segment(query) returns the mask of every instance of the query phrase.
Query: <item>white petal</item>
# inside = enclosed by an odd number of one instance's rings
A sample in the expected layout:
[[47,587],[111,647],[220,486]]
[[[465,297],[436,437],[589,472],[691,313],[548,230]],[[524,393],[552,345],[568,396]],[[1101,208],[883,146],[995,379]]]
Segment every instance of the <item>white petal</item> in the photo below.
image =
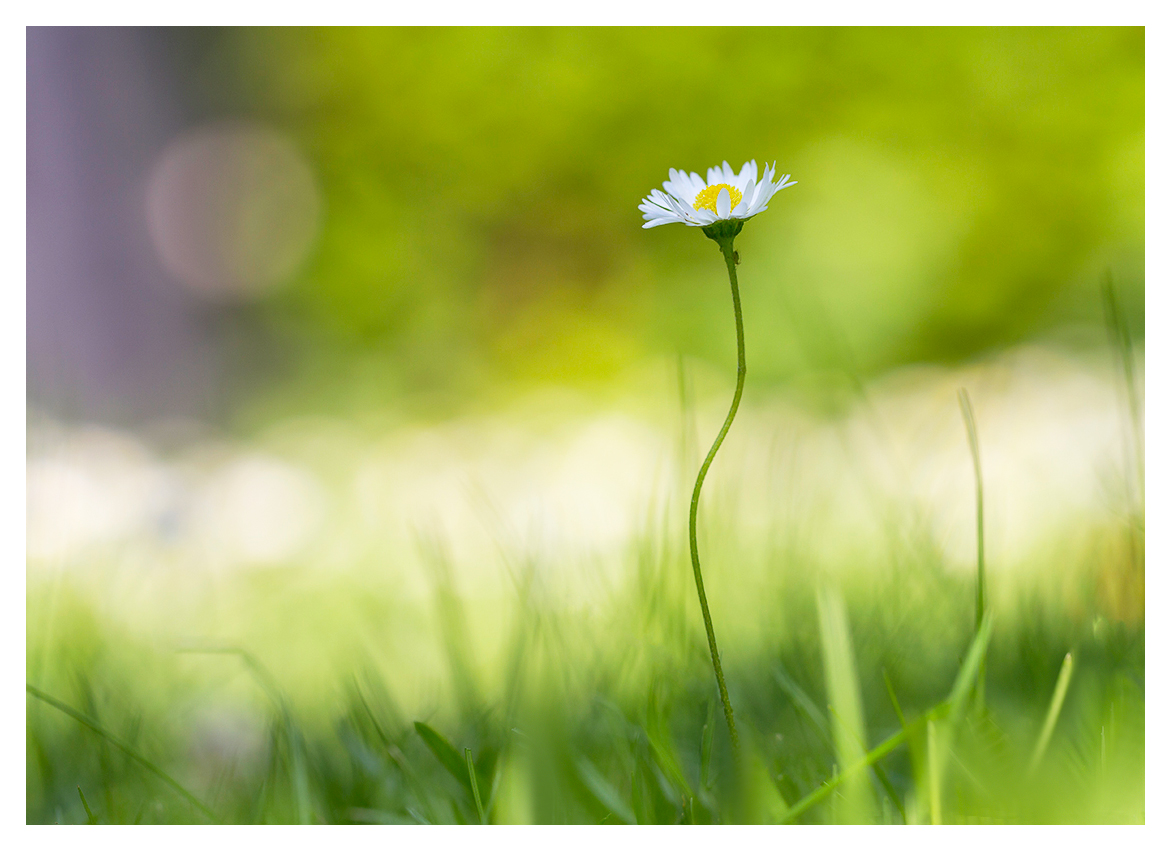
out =
[[716,215],[710,210],[706,208],[702,208],[696,212],[696,218],[700,224],[705,225],[711,224],[717,220]]
[[673,209],[680,218],[687,221],[696,221],[696,212],[689,206],[683,204],[673,199]]
[[723,161],[721,165],[723,182],[730,184],[733,184],[736,179],[736,177],[728,161]]
[[707,185],[711,185],[723,182],[723,174],[720,166],[715,166],[707,169]]
[[671,209],[672,200],[672,196],[660,190],[653,190],[653,191],[650,197],[652,202],[666,208]]
[[695,201],[695,196],[706,187],[704,179],[700,175],[695,172],[689,174],[689,178],[693,195],[693,201]]
[[764,181],[756,183],[752,186],[747,194],[747,206],[750,211],[754,211],[758,204],[762,194],[762,190],[764,185]]
[[728,219],[731,212],[731,197],[728,189],[722,188],[718,195],[716,205],[718,218],[723,219]]
[[693,188],[693,183],[686,173],[679,172],[675,181],[676,195],[682,202],[691,205],[695,198],[697,192]]
[[756,184],[757,172],[756,161],[750,161],[744,165],[740,174],[737,179],[737,183],[744,196],[748,195]]

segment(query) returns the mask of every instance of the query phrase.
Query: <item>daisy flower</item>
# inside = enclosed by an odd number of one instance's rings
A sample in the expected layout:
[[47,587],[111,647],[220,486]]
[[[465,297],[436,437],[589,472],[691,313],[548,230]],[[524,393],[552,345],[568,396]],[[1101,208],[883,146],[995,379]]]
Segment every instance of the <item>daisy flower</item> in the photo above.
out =
[[744,330],[736,267],[740,259],[732,244],[746,221],[766,209],[769,201],[777,191],[794,184],[788,173],[775,181],[775,165],[768,165],[760,182],[756,160],[745,163],[739,174],[735,174],[727,161],[707,171],[707,181],[697,174],[671,169],[663,190],[653,190],[639,206],[645,220],[644,229],[672,222],[678,222],[701,228],[705,236],[717,242],[725,261],[730,282],[735,321],[738,366],[735,393],[725,421],[699,470],[692,494],[689,517],[690,554],[699,603],[704,621],[712,663],[735,756],[735,763],[739,763],[739,744],[734,716],[721,665],[715,632],[705,593],[697,537],[697,518],[701,492],[705,477],[735,418],[743,392],[746,372]]
[[768,201],[779,190],[794,184],[789,173],[774,181],[775,165],[767,166],[759,182],[756,160],[745,163],[739,174],[734,172],[727,161],[707,170],[707,180],[696,173],[669,169],[669,180],[663,183],[664,191],[654,189],[639,206],[645,220],[644,229],[675,222],[697,227],[709,226],[721,220],[746,220],[766,210]]

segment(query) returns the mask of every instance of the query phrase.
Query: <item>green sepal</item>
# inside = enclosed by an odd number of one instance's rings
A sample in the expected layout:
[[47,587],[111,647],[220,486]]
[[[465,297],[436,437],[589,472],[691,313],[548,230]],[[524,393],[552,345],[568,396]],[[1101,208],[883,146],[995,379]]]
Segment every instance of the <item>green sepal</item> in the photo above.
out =
[[719,243],[730,241],[740,233],[746,220],[734,219],[727,219],[725,220],[719,220],[707,226],[703,227],[703,234]]

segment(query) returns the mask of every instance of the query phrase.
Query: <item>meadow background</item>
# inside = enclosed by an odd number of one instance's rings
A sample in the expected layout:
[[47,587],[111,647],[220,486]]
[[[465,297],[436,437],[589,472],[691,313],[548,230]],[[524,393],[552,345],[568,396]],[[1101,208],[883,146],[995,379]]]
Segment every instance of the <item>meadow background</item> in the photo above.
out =
[[[1144,29],[29,29],[27,39],[27,821],[46,822],[270,821],[341,822],[1144,821]],[[675,167],[700,171],[722,160],[772,162],[798,180],[738,237],[749,371],[742,411],[709,477],[699,519],[706,586],[748,761],[736,768],[723,726],[687,557],[687,492],[732,395],[735,357],[728,284],[716,245],[682,225],[643,230],[636,204]],[[975,481],[957,391],[972,398],[982,458],[991,626],[975,645]],[[894,736],[893,749],[807,805],[804,798]]]

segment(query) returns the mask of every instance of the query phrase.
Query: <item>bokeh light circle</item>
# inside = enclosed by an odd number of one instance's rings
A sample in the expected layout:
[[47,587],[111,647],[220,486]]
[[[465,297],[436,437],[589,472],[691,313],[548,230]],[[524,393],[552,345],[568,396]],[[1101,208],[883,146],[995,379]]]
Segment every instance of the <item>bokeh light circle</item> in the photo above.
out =
[[163,152],[152,171],[147,192],[147,217],[152,241],[168,273],[195,293],[211,299],[228,301],[255,298],[288,280],[306,260],[318,232],[321,206],[318,186],[308,160],[286,134],[253,122],[225,122],[201,126],[178,137]]

